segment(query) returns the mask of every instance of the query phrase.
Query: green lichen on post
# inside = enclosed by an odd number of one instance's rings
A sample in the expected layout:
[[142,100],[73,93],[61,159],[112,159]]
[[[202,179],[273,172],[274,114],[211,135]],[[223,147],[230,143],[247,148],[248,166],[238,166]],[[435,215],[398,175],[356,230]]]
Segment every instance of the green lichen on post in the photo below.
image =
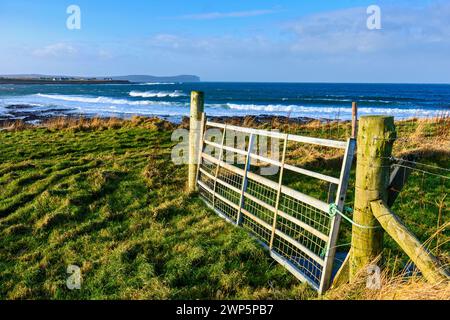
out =
[[383,230],[377,220],[372,213],[370,203],[375,200],[387,201],[387,188],[389,183],[390,169],[390,160],[393,144],[396,137],[394,118],[386,116],[367,116],[360,118],[357,145],[357,166],[356,171],[354,220],[357,224],[369,227],[370,228],[364,228],[353,226],[352,235],[352,241],[349,271],[350,271],[350,281],[360,269],[371,263],[382,252],[383,238]]
[[189,146],[189,156],[188,179],[188,192],[193,192],[196,188],[196,179],[198,159],[200,145],[201,141],[202,121],[202,114],[204,111],[204,93],[197,91],[192,91],[191,96],[190,123]]

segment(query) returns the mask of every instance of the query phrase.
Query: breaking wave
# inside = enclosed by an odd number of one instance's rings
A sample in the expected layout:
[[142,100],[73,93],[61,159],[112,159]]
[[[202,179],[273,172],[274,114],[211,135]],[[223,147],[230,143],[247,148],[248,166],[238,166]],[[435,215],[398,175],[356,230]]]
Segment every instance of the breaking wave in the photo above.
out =
[[74,102],[84,103],[101,104],[124,105],[137,105],[135,106],[144,105],[172,105],[172,102],[160,102],[144,100],[142,101],[133,101],[125,99],[115,99],[113,98],[100,96],[100,97],[73,96],[67,95],[59,95],[39,94],[35,95],[37,96],[49,99],[56,100]]
[[132,91],[128,94],[132,97],[153,98],[161,98],[170,97],[172,98],[188,96],[179,90],[177,90],[172,92],[162,91],[145,91],[147,92]]
[[[270,104],[266,105],[248,104],[237,104],[228,103],[224,104],[212,104],[208,106],[215,109],[221,108],[224,109],[233,110],[243,112],[247,111],[250,112],[286,113],[309,116],[314,115],[315,117],[320,116],[326,116],[339,114],[342,118],[347,118],[346,116],[351,115],[352,110],[351,107],[323,107],[313,106],[291,105]],[[398,117],[423,117],[436,115],[438,111],[429,109],[393,108],[361,107],[357,110],[361,114],[379,114],[394,115]]]
[[140,85],[174,85],[177,83],[171,82],[151,82],[147,83],[140,83]]

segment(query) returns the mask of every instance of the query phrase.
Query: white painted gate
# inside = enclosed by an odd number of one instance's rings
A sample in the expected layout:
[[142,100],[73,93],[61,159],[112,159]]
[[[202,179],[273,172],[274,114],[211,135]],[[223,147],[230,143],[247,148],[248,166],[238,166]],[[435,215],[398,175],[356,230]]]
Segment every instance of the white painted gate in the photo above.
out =
[[[340,222],[340,215],[330,215],[330,204],[311,196],[283,185],[283,175],[290,171],[327,182],[335,186],[336,198],[331,201],[339,210],[343,210],[350,172],[356,145],[354,138],[346,142],[291,135],[270,131],[239,127],[211,122],[206,122],[205,129],[214,129],[220,132],[221,139],[214,141],[208,140],[204,133],[197,180],[199,192],[206,204],[228,221],[246,229],[258,239],[274,259],[284,266],[301,281],[306,281],[321,293],[329,288],[330,283]],[[288,142],[298,143],[345,150],[340,174],[338,178],[301,168],[285,163]],[[281,161],[258,154],[254,151],[255,140],[262,137],[276,139],[281,143]],[[250,171],[251,162],[256,160],[279,168],[276,181]],[[247,135],[241,149],[226,145],[226,136],[239,133]],[[242,166],[230,161],[225,161],[225,156],[228,160],[243,157]]]

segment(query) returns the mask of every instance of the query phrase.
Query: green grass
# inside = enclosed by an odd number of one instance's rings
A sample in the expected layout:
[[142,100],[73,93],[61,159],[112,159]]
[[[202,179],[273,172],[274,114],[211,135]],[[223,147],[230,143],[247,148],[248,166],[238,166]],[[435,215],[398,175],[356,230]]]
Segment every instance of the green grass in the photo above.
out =
[[[315,291],[301,283],[274,261],[245,230],[231,226],[209,210],[197,196],[186,196],[184,191],[187,171],[185,166],[176,166],[170,161],[172,143],[170,139],[171,131],[143,123],[126,122],[121,125],[101,127],[76,127],[57,130],[40,128],[0,132],[0,299],[293,299],[316,299]],[[449,220],[449,197],[444,198],[450,188],[449,181],[438,177],[414,173],[393,209],[423,242],[436,230],[439,214],[441,225]],[[335,175],[340,170],[334,155],[319,157],[320,151],[294,149],[290,155],[305,168]],[[294,174],[286,176],[285,183],[293,188],[323,199],[327,197],[328,186]],[[327,138],[344,138],[349,131],[348,124],[338,128],[302,128],[298,133]],[[69,290],[66,286],[66,267],[73,264],[81,267],[83,279],[82,290]],[[449,168],[448,152],[433,152],[421,152],[420,162]],[[387,235],[385,241],[389,256],[399,256],[398,268],[403,267],[408,259]],[[350,242],[350,226],[343,222],[339,245]],[[401,154],[421,146],[397,148],[396,153]],[[353,182],[350,183],[348,205],[353,203]],[[440,247],[440,253],[448,253],[448,243]],[[448,233],[441,235],[440,242],[448,240]],[[404,134],[414,133],[401,129]]]
[[[170,132],[128,125],[119,128],[100,130],[64,130],[32,129],[14,132],[0,132],[0,299],[222,299],[287,298],[303,299],[315,297],[314,291],[298,281],[270,258],[267,254],[246,232],[227,223],[206,208],[198,197],[185,197],[186,167],[174,165],[170,160],[171,145]],[[81,267],[83,279],[82,289],[71,291],[66,288],[66,267],[73,264]]]

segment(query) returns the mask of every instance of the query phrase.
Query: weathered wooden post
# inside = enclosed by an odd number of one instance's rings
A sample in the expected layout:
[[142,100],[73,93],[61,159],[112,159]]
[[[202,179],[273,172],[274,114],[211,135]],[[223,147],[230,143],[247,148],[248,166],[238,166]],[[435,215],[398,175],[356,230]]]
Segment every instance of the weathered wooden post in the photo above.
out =
[[357,127],[358,115],[357,108],[358,110],[357,104],[356,102],[352,102],[352,131],[351,138],[356,138],[357,134]]
[[197,169],[199,154],[199,150],[201,146],[201,142],[202,128],[203,125],[202,120],[202,115],[204,111],[204,93],[199,91],[192,91],[191,95],[190,118],[189,146],[189,157],[188,180],[188,192],[194,192],[196,189],[196,181]]
[[406,227],[402,222],[386,205],[383,201],[379,200],[371,202],[371,208],[374,215],[378,220],[386,232],[390,235],[412,260],[417,267],[422,273],[425,279],[429,282],[433,284],[439,283],[445,281],[450,280],[450,275],[445,266],[441,266],[439,262],[419,241]]
[[356,173],[354,214],[353,221],[361,226],[354,225],[352,231],[352,239],[350,261],[350,282],[354,278],[355,274],[362,268],[366,266],[374,260],[382,251],[383,238],[383,230],[371,211],[371,202],[375,200],[382,200],[386,202],[388,193],[388,188],[390,177],[390,160],[393,143],[396,137],[394,118],[387,116],[366,116],[360,118],[359,125],[357,143],[357,164]]

